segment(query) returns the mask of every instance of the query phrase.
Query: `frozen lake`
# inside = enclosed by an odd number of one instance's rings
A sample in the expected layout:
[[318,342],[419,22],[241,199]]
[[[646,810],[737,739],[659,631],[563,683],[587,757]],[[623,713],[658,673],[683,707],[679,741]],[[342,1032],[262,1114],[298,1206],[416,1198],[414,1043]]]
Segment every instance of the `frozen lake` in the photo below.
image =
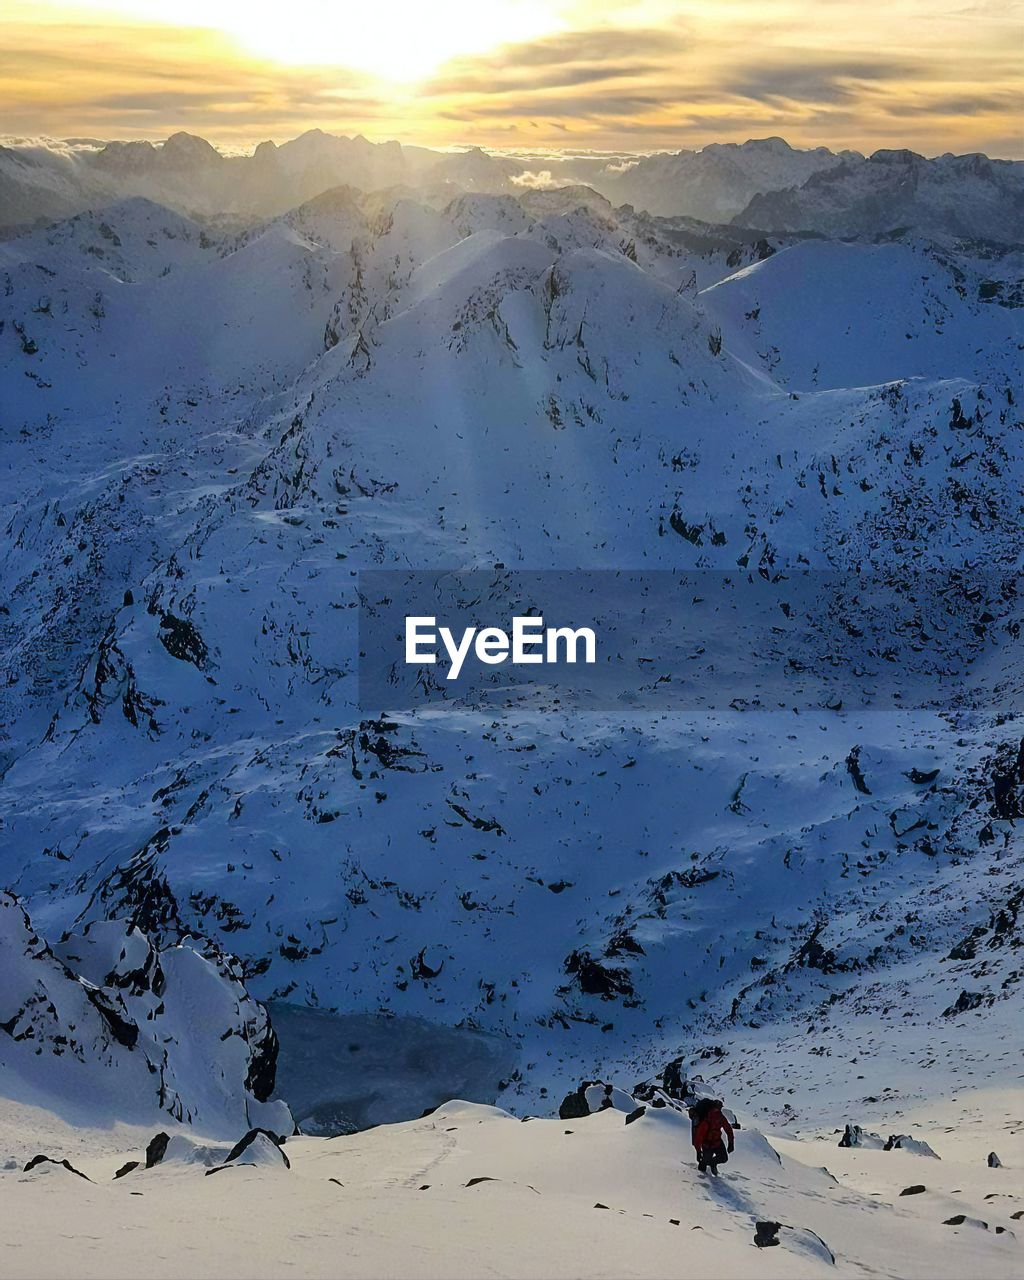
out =
[[362,1013],[340,1014],[275,1001],[268,1007],[280,1041],[276,1096],[286,1099],[303,1133],[328,1135],[364,1129],[378,1124],[418,1118],[424,1110],[454,1098],[492,1104],[500,1082],[514,1068],[516,1053],[511,1043],[499,1037],[438,1024],[413,1016],[389,1017]]

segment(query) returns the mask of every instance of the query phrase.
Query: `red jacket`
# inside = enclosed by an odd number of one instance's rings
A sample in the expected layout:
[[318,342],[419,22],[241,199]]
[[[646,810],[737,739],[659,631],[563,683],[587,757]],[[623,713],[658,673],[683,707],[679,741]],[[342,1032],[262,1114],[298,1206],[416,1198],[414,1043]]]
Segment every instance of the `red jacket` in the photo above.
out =
[[698,1152],[705,1148],[714,1148],[722,1144],[722,1136],[724,1131],[731,1145],[734,1141],[734,1130],[720,1109],[716,1109],[707,1114],[693,1129],[693,1145]]

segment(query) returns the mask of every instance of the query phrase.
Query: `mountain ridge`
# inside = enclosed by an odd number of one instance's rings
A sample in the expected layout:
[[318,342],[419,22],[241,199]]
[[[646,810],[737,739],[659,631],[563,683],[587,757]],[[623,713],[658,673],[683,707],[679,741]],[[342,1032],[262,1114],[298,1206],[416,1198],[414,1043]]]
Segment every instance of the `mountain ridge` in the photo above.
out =
[[[945,154],[929,160],[907,151],[878,151],[868,158],[857,152],[793,148],[778,136],[740,143],[712,143],[701,149],[616,157],[490,152],[479,147],[443,152],[396,142],[375,143],[313,129],[284,143],[262,142],[250,154],[223,155],[204,139],[181,131],[160,144],[143,141],[80,145],[42,141],[0,148],[0,233],[9,235],[128,196],[143,195],[191,216],[245,222],[278,215],[336,186],[349,185],[365,191],[402,185],[419,190],[513,195],[524,188],[588,185],[615,203],[628,204],[657,216],[687,216],[714,223],[734,221],[781,230],[820,230],[823,213],[814,202],[814,192],[828,192],[827,175],[854,175],[861,186],[887,164],[913,171],[917,185],[930,186],[931,201],[901,202],[903,224],[927,234],[983,234],[982,221],[1004,241],[1017,242],[1021,162]],[[852,234],[878,235],[895,225],[885,209],[864,208]],[[943,184],[956,180],[974,180],[977,198],[955,210]],[[851,188],[836,197],[845,209],[857,204],[857,191]]]

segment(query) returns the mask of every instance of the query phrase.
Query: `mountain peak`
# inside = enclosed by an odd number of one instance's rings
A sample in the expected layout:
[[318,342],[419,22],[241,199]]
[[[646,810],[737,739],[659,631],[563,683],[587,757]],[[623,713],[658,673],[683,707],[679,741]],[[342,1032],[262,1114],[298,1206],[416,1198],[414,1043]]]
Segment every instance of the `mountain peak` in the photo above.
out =
[[868,157],[870,162],[878,164],[922,164],[926,163],[925,157],[909,149],[878,149]]
[[741,149],[754,149],[775,154],[787,154],[793,152],[794,148],[784,139],[778,136],[771,136],[766,138],[754,139],[749,139],[741,145]]
[[179,131],[167,138],[160,150],[163,157],[186,163],[196,162],[203,163],[218,162],[224,158],[208,141],[199,136],[190,134],[184,131]]

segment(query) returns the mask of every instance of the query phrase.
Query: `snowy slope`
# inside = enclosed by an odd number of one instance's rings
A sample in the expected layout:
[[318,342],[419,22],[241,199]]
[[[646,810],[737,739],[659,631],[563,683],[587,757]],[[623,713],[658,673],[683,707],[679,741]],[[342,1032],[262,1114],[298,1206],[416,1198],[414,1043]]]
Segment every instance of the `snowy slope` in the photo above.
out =
[[116,282],[133,283],[144,278],[162,277],[180,269],[205,262],[214,251],[217,242],[192,222],[138,196],[106,207],[101,213],[88,212],[0,245],[0,266],[7,269],[34,266],[38,273],[40,259],[47,264],[46,269],[63,279],[80,271],[90,274],[97,265]]
[[[515,1110],[550,1108],[574,1078],[644,1079],[676,1054],[715,1065],[739,1105],[770,1111],[798,1045],[824,1094],[879,1093],[870,1066],[858,1087],[825,1059],[832,1038],[848,1060],[912,1044],[948,1083],[981,1016],[997,1046],[1019,1021],[1020,724],[1013,665],[1023,449],[1015,391],[1020,315],[984,283],[1013,276],[1014,256],[905,241],[882,246],[751,236],[631,213],[584,189],[420,200],[409,190],[364,196],[346,187],[231,237],[203,238],[188,221],[138,201],[4,245],[2,429],[4,713],[1,882],[16,891],[47,938],[125,920],[164,954],[201,937],[234,955],[250,996],[339,1011],[410,1015],[502,1036],[516,1064],[493,1088]],[[358,707],[357,572],[361,568],[525,568],[688,569],[772,574],[804,568],[874,575],[882,613],[906,614],[913,664],[991,653],[1007,684],[998,690],[970,663],[953,704],[799,705],[553,710],[513,701],[488,709]],[[909,562],[920,571],[963,570],[953,624],[904,583]],[[1009,1063],[993,1051],[972,1065],[979,1081],[1004,1082]]]
[[[999,262],[963,262],[916,241],[868,245],[813,240],[802,242],[715,283],[701,294],[701,301],[722,327],[729,347],[785,385],[801,390],[875,385],[906,379],[936,379],[960,376],[981,382],[1015,366],[1021,334],[1016,314],[998,301],[1004,289],[1008,294],[1023,263],[1016,253]],[[1003,279],[1003,289],[993,290],[993,276]]]
[[[648,1110],[629,1125],[615,1108],[572,1122],[531,1118],[525,1125],[497,1108],[450,1102],[425,1119],[332,1140],[296,1137],[285,1144],[288,1167],[276,1155],[256,1167],[227,1159],[228,1147],[190,1148],[173,1137],[162,1162],[145,1169],[146,1130],[101,1133],[63,1130],[45,1115],[7,1107],[0,1114],[0,1150],[9,1157],[0,1184],[11,1213],[0,1275],[44,1274],[55,1276],[179,1276],[183,1266],[197,1276],[301,1275],[306,1276],[563,1276],[684,1277],[871,1275],[1008,1277],[1020,1264],[1019,1226],[1012,1215],[1022,1196],[1019,1168],[987,1169],[977,1141],[952,1147],[934,1134],[942,1160],[900,1151],[843,1151],[830,1141],[768,1139],[756,1130],[741,1129],[727,1175],[712,1184],[700,1178],[688,1156],[688,1121],[672,1112]],[[85,1176],[48,1163],[22,1172],[41,1145]],[[112,1179],[130,1158],[140,1166]],[[920,1195],[900,1196],[911,1185],[923,1186]],[[1019,1165],[1019,1135],[1011,1152]]]

